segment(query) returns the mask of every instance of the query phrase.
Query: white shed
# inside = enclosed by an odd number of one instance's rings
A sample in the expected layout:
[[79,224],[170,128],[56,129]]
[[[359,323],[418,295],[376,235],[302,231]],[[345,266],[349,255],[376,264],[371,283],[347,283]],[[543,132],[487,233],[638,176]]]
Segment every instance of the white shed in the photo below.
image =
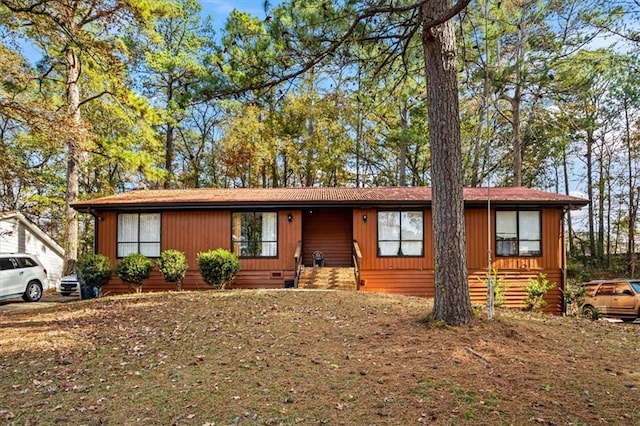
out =
[[25,253],[35,255],[47,271],[49,282],[45,289],[54,288],[57,281],[61,276],[63,267],[64,257],[64,249],[43,231],[19,212],[14,211],[12,212],[0,212],[0,252],[11,253]]

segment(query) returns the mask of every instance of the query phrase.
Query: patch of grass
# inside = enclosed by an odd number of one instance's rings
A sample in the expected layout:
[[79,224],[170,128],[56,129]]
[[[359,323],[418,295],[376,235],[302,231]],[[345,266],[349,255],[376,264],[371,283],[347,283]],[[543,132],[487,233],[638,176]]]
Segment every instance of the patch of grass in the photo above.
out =
[[467,390],[460,388],[454,388],[449,391],[456,396],[460,402],[467,404],[474,404],[478,402],[478,395],[477,391],[473,390]]
[[429,378],[419,381],[411,390],[417,395],[424,397],[432,397],[434,393],[435,385],[434,381]]
[[199,291],[146,294],[72,302],[38,311],[0,312],[0,423],[9,425],[38,424],[159,424],[198,425],[207,424],[415,424],[418,419],[429,424],[525,424],[532,417],[556,424],[593,424],[593,419],[610,424],[640,424],[636,390],[640,385],[640,373],[631,367],[620,368],[610,360],[625,359],[637,366],[640,326],[501,310],[492,322],[478,316],[468,325],[450,327],[423,320],[431,305],[424,299],[363,293],[276,291]]

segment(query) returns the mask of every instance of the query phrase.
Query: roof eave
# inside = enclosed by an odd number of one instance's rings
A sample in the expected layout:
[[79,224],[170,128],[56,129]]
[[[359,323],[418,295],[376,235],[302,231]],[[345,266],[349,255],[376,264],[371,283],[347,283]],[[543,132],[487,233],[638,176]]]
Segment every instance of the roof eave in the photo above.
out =
[[[323,208],[332,207],[349,208],[366,207],[364,208],[403,206],[431,208],[432,200],[374,200],[356,201],[352,200],[340,201],[316,201],[289,201],[267,202],[252,201],[240,202],[187,202],[122,203],[112,204],[90,204],[76,203],[71,206],[76,210],[83,213],[91,213],[99,211],[137,211],[144,210],[148,211],[173,210],[203,210],[244,209],[250,208],[271,209]],[[579,200],[569,202],[565,200],[493,200],[490,204],[494,207],[527,207],[532,208],[537,207],[542,208],[546,207],[565,208],[575,210],[584,207],[588,202]],[[484,207],[488,204],[486,200],[465,201],[465,207]]]

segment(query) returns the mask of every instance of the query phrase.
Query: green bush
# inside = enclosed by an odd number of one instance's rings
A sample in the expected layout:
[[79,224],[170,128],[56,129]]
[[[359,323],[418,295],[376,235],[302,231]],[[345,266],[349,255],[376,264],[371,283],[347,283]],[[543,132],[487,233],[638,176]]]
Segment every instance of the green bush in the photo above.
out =
[[545,274],[539,274],[538,278],[530,278],[528,285],[524,288],[527,295],[525,299],[525,305],[527,310],[540,311],[545,307],[547,303],[544,299],[544,297],[549,290],[555,287],[555,283],[549,283]]
[[581,309],[586,297],[586,292],[587,288],[579,282],[577,283],[573,280],[569,279],[565,287],[562,291],[565,302],[566,310],[568,315],[572,315],[576,316],[581,314]]
[[177,290],[181,291],[184,278],[189,265],[183,252],[170,249],[171,250],[166,250],[161,253],[157,263],[159,270],[166,282],[172,282],[176,283]]
[[116,273],[122,281],[132,286],[135,286],[136,293],[141,293],[143,283],[149,276],[153,267],[152,261],[145,256],[141,254],[134,253],[127,256],[120,260],[116,268]]
[[218,249],[205,252],[198,253],[197,258],[198,267],[204,281],[208,284],[217,289],[223,289],[227,283],[232,281],[240,268],[240,263],[236,255],[225,249]]
[[79,276],[87,286],[100,288],[108,283],[113,273],[110,260],[108,257],[100,254],[88,254],[81,257],[77,262],[75,266]]
[[494,306],[499,307],[503,305],[506,300],[506,292],[508,289],[508,284],[503,276],[498,276],[498,268],[493,268],[490,274],[488,272],[485,279],[480,280],[487,289],[488,290],[489,280],[490,278],[493,282],[494,298]]

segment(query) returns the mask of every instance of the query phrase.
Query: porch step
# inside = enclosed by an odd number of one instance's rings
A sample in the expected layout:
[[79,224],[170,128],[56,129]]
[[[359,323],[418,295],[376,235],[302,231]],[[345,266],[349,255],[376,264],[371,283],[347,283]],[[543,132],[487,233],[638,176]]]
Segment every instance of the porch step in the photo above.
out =
[[298,288],[315,289],[325,289],[348,290],[355,291],[357,288],[355,280],[353,267],[304,267],[298,283]]

